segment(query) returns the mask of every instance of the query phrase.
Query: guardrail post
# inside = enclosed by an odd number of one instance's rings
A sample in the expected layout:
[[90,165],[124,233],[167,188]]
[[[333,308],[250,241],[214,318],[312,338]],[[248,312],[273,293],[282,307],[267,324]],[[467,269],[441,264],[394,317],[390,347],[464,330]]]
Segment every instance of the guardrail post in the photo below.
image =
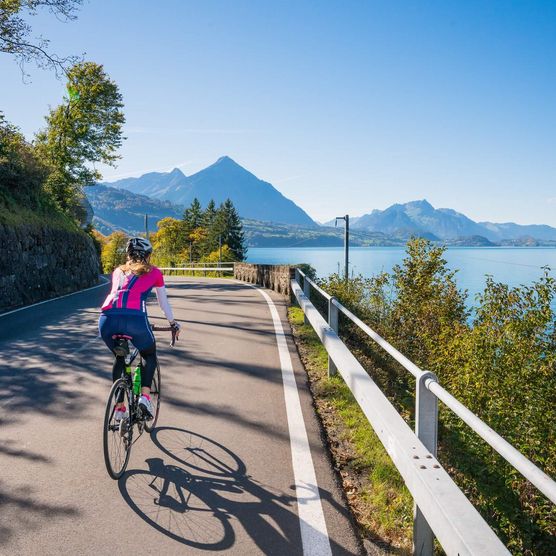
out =
[[[339,329],[338,310],[337,306],[333,302],[337,298],[331,297],[328,302],[328,323],[331,328],[338,334]],[[338,371],[337,367],[329,355],[328,360],[328,376],[330,377],[336,375]]]
[[[310,293],[311,289],[309,281],[306,275],[305,274],[303,281],[303,291],[308,300],[310,300]],[[309,321],[307,317],[304,312],[304,324],[307,325],[309,324]]]
[[[436,375],[429,371],[426,371],[417,379],[416,390],[415,433],[432,456],[436,457],[437,451],[438,407],[438,401],[436,397],[426,386],[426,381],[431,380],[438,382]],[[414,505],[413,554],[421,556],[432,556],[434,552],[434,535],[432,530],[417,505]]]
[[[293,276],[295,281],[299,284],[300,282],[300,277],[299,270],[296,266],[293,270]],[[297,302],[296,298],[295,297],[294,290],[295,289],[291,288],[290,295],[290,297],[293,302]]]

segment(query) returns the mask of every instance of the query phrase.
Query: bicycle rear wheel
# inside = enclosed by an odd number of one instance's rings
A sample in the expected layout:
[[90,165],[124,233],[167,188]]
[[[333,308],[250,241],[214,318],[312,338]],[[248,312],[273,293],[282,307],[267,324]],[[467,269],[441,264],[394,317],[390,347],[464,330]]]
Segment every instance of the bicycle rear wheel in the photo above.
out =
[[150,433],[155,428],[157,421],[159,413],[160,405],[160,395],[161,379],[160,366],[157,360],[157,366],[154,374],[153,379],[151,386],[151,394],[150,392],[152,406],[153,408],[154,414],[152,419],[145,422],[145,430]]
[[[133,430],[131,423],[131,407],[130,402],[131,394],[129,385],[126,379],[120,378],[113,385],[110,391],[106,407],[105,413],[103,433],[103,441],[104,457],[107,470],[111,478],[118,479],[123,475],[127,466],[129,460],[132,442]],[[125,403],[127,410],[127,416],[119,422],[116,422],[114,417],[116,404],[120,402]]]

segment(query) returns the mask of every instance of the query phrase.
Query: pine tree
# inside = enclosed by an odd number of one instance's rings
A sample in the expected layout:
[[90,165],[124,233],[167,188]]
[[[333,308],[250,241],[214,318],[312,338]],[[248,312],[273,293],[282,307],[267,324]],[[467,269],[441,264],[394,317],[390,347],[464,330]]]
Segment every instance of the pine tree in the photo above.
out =
[[216,205],[213,199],[211,199],[208,204],[203,214],[203,224],[205,228],[209,229],[213,226],[217,213]]
[[214,200],[211,199],[208,204],[203,214],[203,226],[206,231],[206,236],[201,247],[202,255],[204,257],[208,255],[218,248],[219,244],[219,232],[216,228],[216,224],[218,213]]
[[186,208],[183,215],[183,219],[185,227],[187,233],[189,233],[195,229],[203,225],[203,213],[201,205],[198,199],[195,197],[190,207]]
[[242,224],[238,213],[230,199],[227,199],[219,208],[214,227],[221,239],[221,244],[229,247],[237,260],[241,261],[245,259],[246,253],[245,241]]

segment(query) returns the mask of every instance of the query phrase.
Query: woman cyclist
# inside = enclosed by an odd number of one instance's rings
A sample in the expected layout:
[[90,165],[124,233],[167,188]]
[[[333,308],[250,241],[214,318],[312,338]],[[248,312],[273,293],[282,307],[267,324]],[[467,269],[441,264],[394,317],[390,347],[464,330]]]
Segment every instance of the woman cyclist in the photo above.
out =
[[[141,376],[141,394],[138,404],[148,418],[154,416],[150,396],[150,389],[156,367],[156,348],[155,339],[147,319],[146,304],[147,298],[154,286],[159,305],[178,337],[180,326],[175,320],[167,298],[162,271],[149,263],[153,248],[147,239],[140,237],[134,237],[129,240],[126,248],[127,262],[113,271],[112,278],[112,289],[102,305],[99,326],[100,335],[110,350],[114,353],[115,335],[125,335],[131,337],[133,344],[139,351],[144,361]],[[113,382],[120,378],[125,368],[125,357],[116,356],[113,366]],[[118,421],[126,417],[127,413],[125,402],[116,404],[115,420]]]

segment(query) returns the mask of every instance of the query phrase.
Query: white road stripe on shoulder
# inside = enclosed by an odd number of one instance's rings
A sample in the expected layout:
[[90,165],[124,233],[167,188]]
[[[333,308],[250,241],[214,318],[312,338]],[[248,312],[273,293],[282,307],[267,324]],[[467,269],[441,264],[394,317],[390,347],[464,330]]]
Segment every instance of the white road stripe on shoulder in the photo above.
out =
[[295,485],[304,556],[331,556],[332,553],[312,458],[309,443],[302,413],[300,400],[289,350],[279,314],[274,303],[268,294],[262,289],[254,287],[267,302],[272,316],[280,359],[292,458]]
[[105,282],[92,287],[81,290],[53,298],[29,305],[7,312],[0,314],[0,318],[7,316],[14,313],[18,312],[38,306],[44,304],[61,299],[65,298],[82,293],[105,286],[111,282],[103,277],[100,278],[106,281]]

